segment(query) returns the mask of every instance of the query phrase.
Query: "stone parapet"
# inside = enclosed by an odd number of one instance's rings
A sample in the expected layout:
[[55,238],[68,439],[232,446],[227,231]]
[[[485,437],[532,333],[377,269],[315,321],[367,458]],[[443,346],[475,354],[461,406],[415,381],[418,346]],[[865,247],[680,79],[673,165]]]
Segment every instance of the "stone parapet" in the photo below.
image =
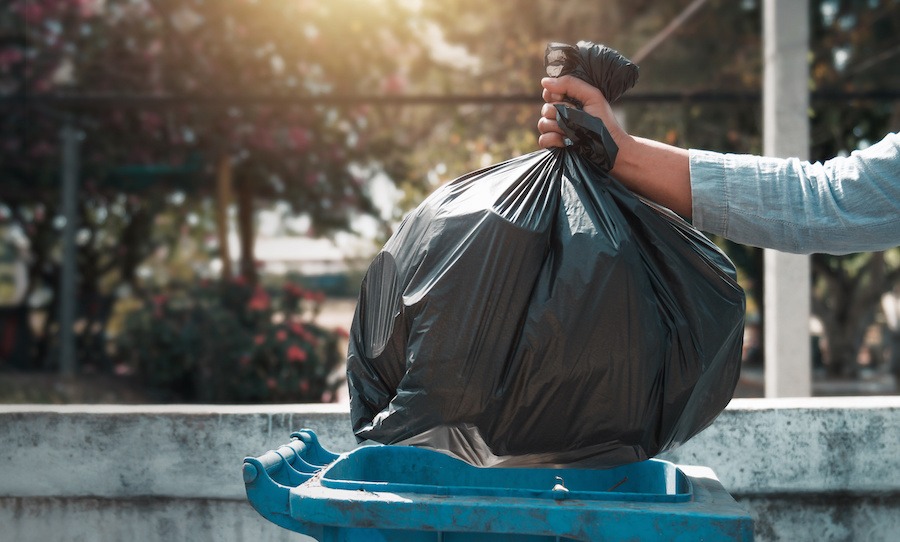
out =
[[[246,502],[241,474],[243,456],[259,455],[288,441],[290,433],[304,427],[315,430],[324,446],[338,453],[355,447],[347,405],[260,405],[256,406],[186,405],[97,406],[0,405],[0,524],[17,541],[44,540],[47,533],[56,541],[77,540],[301,540],[260,518]],[[900,397],[846,397],[780,400],[735,399],[713,425],[680,448],[663,456],[677,463],[712,467],[727,490],[755,514],[758,540],[887,540],[900,530]],[[144,535],[131,539],[133,530]]]

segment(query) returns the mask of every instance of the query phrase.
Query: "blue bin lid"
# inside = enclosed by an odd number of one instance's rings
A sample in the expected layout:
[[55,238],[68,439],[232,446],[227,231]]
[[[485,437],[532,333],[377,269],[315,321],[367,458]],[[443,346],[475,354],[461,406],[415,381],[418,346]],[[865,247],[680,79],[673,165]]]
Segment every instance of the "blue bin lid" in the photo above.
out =
[[690,482],[680,469],[668,462],[654,459],[608,469],[504,468],[477,467],[439,452],[428,449],[399,446],[370,446],[357,449],[340,457],[322,472],[320,482],[324,488],[454,496],[504,497],[594,500],[616,500],[638,502],[684,502],[691,499],[692,490]]
[[262,516],[282,527],[323,540],[434,540],[433,533],[445,533],[449,540],[505,542],[528,534],[530,540],[650,540],[687,542],[699,539],[728,541],[753,539],[753,518],[726,492],[710,469],[681,467],[656,459],[608,469],[477,467],[433,450],[402,446],[371,446],[338,455],[321,448],[314,432],[305,430],[293,434],[291,443],[244,461],[243,474],[249,501]]

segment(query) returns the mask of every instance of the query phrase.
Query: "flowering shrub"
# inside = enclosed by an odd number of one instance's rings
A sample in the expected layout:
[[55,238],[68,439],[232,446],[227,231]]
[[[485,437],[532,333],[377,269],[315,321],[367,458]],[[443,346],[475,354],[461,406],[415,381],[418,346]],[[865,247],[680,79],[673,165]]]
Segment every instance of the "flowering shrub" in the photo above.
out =
[[142,307],[126,316],[122,332],[117,339],[117,350],[121,362],[163,400],[195,402],[332,402],[337,388],[343,384],[343,376],[333,374],[343,361],[339,333],[321,328],[310,321],[324,301],[324,296],[289,283],[277,291],[268,291],[260,286],[251,286],[241,279],[220,283],[205,282],[175,287],[147,296]]

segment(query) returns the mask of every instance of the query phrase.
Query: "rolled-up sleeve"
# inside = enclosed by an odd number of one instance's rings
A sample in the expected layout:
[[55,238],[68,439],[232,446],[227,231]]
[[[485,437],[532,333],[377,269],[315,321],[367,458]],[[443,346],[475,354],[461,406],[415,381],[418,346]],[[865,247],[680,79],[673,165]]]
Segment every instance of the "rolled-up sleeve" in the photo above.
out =
[[794,159],[781,159],[693,150],[690,154],[693,223],[698,229],[745,244],[796,253],[822,252],[836,254],[880,250],[900,245],[900,135],[890,134],[881,141],[865,149],[821,163],[812,163]]

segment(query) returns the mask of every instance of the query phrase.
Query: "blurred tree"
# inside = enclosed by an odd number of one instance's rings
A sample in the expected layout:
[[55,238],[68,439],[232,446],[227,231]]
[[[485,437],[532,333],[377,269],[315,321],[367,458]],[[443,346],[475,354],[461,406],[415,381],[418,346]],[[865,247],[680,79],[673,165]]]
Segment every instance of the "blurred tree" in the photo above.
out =
[[[814,282],[812,311],[822,322],[827,346],[827,368],[833,376],[856,377],[860,368],[857,362],[869,329],[876,321],[882,308],[882,297],[900,283],[900,248],[886,252],[864,253],[841,257],[822,255],[815,255],[812,260]],[[884,364],[888,368],[894,369],[890,359],[868,359],[866,363],[872,365]],[[883,332],[890,333],[886,325]]]
[[[308,216],[309,230],[321,234],[348,228],[358,212],[375,214],[367,181],[376,174],[402,175],[403,161],[388,157],[393,146],[385,137],[383,111],[362,104],[330,105],[316,98],[361,93],[391,95],[405,90],[403,69],[418,54],[402,6],[396,2],[219,2],[155,0],[115,0],[101,1],[17,0],[0,14],[0,83],[4,112],[0,127],[0,202],[28,235],[31,254],[30,289],[46,291],[45,340],[53,336],[59,256],[59,129],[67,117],[84,130],[79,209],[79,293],[83,330],[103,329],[113,286],[123,282],[140,289],[139,266],[159,250],[171,251],[182,235],[182,227],[159,227],[165,222],[179,222],[219,193],[215,177],[231,179],[241,248],[239,273],[253,284],[257,272],[253,255],[254,221],[256,206],[276,200],[288,202],[295,214]],[[41,100],[47,97],[79,97],[77,104]],[[33,355],[42,361],[49,347],[43,343]],[[211,223],[202,219],[188,228],[204,229]],[[220,204],[220,214],[228,213],[228,201]],[[222,250],[227,231],[217,237]],[[148,95],[160,100],[134,100]]]

